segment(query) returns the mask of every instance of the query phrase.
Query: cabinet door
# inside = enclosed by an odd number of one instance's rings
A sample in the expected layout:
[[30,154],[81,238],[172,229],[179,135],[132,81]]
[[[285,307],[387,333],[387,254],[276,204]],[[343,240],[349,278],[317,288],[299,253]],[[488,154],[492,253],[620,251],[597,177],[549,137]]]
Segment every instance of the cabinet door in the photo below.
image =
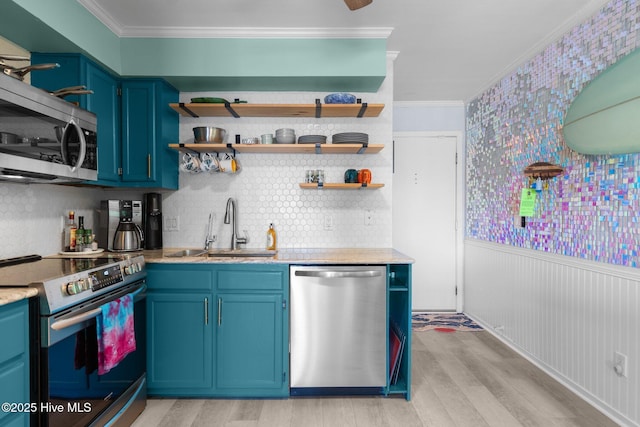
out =
[[86,86],[95,93],[86,96],[87,109],[97,115],[98,124],[97,132],[98,150],[98,180],[103,181],[118,182],[120,178],[119,173],[121,166],[120,121],[120,102],[118,96],[118,80],[92,64],[88,64],[86,71]]
[[[0,402],[29,404],[29,351],[28,306],[27,299],[0,307],[0,337],[2,337],[2,344],[0,348]],[[28,425],[28,413],[16,413],[0,411],[0,426],[14,426]]]
[[150,292],[147,298],[148,331],[147,342],[148,353],[147,358],[147,374],[149,393],[156,395],[169,394],[196,395],[212,389],[212,349],[213,333],[210,323],[211,313],[210,302],[211,294],[205,293],[157,293]]
[[216,385],[216,392],[229,396],[243,397],[254,396],[268,397],[288,395],[288,382],[286,366],[283,356],[283,297],[279,294],[230,294],[220,293],[217,297]]
[[147,182],[156,181],[155,172],[156,168],[155,161],[156,156],[154,143],[156,138],[155,131],[155,84],[146,81],[126,80],[122,82],[122,163],[123,171],[122,180],[126,182]]

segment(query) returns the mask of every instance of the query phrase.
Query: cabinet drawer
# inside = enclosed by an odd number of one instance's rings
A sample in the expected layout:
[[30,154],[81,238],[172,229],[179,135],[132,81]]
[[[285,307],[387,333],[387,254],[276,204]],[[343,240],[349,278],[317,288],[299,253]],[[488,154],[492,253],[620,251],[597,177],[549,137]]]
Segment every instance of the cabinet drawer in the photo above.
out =
[[247,267],[242,269],[222,269],[218,271],[217,276],[218,290],[282,290],[285,282],[287,282],[286,271],[280,268],[268,269],[261,267],[257,269]]
[[11,304],[0,308],[0,334],[3,338],[0,347],[0,363],[16,357],[25,352],[27,345],[28,334],[27,325],[27,308],[26,310],[27,301],[25,300],[18,303]]
[[210,269],[194,269],[193,266],[181,265],[155,265],[147,264],[147,286],[152,290],[212,290],[212,275]]

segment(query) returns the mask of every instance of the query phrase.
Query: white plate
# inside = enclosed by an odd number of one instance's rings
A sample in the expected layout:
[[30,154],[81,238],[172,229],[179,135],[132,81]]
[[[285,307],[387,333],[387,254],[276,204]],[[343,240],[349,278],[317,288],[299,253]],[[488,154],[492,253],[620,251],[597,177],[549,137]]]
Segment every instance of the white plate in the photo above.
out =
[[95,250],[79,252],[63,251],[59,252],[60,255],[63,255],[71,257],[84,257],[92,255],[96,255],[101,253],[104,252],[104,248],[100,248],[96,250]]

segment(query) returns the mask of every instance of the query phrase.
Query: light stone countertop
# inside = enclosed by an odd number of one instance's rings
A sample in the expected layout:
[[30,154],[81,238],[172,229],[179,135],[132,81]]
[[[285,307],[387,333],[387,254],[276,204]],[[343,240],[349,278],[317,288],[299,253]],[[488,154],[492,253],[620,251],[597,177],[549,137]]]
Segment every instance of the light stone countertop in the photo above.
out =
[[392,248],[292,248],[278,249],[276,255],[272,257],[209,257],[205,255],[201,256],[179,257],[166,257],[170,254],[185,248],[165,248],[161,250],[150,250],[144,251],[145,262],[150,263],[230,263],[273,264],[412,264],[416,260]]
[[[227,264],[232,263],[237,264],[241,263],[252,264],[295,264],[299,265],[310,264],[413,264],[415,260],[392,248],[293,248],[279,249],[274,257],[209,257],[205,256],[177,257],[167,257],[167,255],[186,248],[165,248],[160,250],[146,250],[142,252],[147,263],[210,263]],[[23,299],[37,296],[38,292],[37,288],[23,287],[0,288],[0,305],[4,305],[19,301]],[[105,252],[104,256],[111,255]]]
[[36,288],[24,287],[16,287],[14,288],[0,288],[0,306],[5,305],[25,299],[32,297],[38,296],[38,291]]

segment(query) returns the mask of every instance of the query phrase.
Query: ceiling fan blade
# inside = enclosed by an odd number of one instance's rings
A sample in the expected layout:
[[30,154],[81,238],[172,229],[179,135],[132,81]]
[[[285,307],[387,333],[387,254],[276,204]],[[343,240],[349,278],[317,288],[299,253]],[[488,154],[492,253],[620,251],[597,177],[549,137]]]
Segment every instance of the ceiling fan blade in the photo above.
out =
[[361,8],[370,4],[374,0],[344,0],[345,4],[347,5],[350,10],[356,10]]

